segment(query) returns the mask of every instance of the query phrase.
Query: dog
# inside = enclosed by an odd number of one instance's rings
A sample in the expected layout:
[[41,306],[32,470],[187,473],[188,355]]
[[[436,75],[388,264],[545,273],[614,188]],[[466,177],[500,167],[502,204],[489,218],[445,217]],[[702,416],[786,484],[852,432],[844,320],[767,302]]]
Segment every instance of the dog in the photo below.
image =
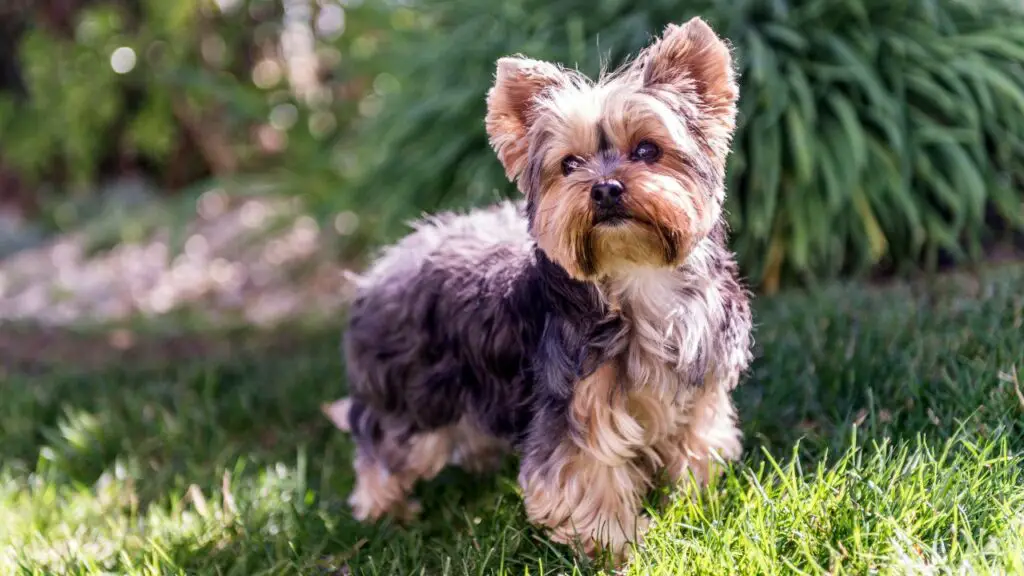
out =
[[725,169],[735,127],[738,89],[730,48],[702,19],[696,19],[669,27],[634,59],[595,80],[557,65],[517,55],[498,59],[494,86],[488,91],[485,123],[491,147],[525,199],[421,218],[409,235],[387,248],[357,281],[342,344],[351,396],[325,407],[328,417],[354,437],[356,483],[348,501],[356,518],[371,521],[387,516],[408,520],[420,507],[408,497],[418,480],[432,478],[450,463],[478,471],[493,469],[510,450],[519,456],[519,482],[527,516],[556,542],[580,545],[587,554],[605,550],[620,558],[640,542],[649,522],[641,502],[659,480],[703,485],[743,452],[731,394],[751,363],[752,321],[748,293],[728,245],[723,211]]

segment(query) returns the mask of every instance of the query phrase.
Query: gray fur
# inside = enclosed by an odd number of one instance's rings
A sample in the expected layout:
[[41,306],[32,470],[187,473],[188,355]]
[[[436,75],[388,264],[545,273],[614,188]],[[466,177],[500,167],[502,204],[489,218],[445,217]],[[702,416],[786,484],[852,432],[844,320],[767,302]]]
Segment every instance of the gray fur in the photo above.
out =
[[[343,345],[353,406],[349,422],[361,453],[396,471],[404,459],[403,443],[412,434],[434,430],[467,418],[478,430],[504,440],[528,457],[523,466],[547,458],[568,431],[568,411],[574,384],[605,362],[622,354],[630,340],[630,318],[611,312],[595,286],[574,280],[535,247],[521,203],[502,203],[486,209],[438,215],[418,223],[414,232],[386,250],[359,282],[358,294],[351,308]],[[712,286],[721,297],[707,300],[720,308],[707,313],[718,321],[704,340],[711,346],[700,350],[679,381],[699,387],[712,366],[742,372],[749,361],[751,319],[746,293],[736,279],[736,267],[725,245],[724,226],[719,226],[681,269],[694,285],[677,287],[686,298],[701,299]]]

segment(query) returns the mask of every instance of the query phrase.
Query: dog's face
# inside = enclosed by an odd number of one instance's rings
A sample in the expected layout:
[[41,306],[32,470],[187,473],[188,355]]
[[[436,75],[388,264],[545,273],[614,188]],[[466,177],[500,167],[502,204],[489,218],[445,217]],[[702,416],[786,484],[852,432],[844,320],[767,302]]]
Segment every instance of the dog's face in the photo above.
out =
[[677,266],[722,216],[725,165],[734,128],[738,93],[728,46],[702,20],[694,19],[681,26],[672,25],[628,66],[595,82],[552,64],[519,57],[501,58],[498,63],[495,85],[488,94],[486,125],[490,140],[510,179],[516,180],[527,199],[531,230],[543,252],[577,278],[587,281],[636,268]]

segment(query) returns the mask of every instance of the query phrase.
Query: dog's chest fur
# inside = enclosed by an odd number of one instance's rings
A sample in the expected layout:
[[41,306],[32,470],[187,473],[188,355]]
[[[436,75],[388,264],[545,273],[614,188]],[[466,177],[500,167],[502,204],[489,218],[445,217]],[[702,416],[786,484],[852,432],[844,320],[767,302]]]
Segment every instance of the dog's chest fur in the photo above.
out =
[[573,399],[573,417],[576,442],[597,458],[611,466],[645,456],[656,465],[661,465],[658,445],[679,435],[692,418],[697,398],[710,371],[715,369],[716,329],[722,325],[724,310],[722,294],[715,277],[686,266],[672,271],[639,270],[621,279],[606,282],[602,292],[609,303],[626,321],[627,343],[622,351],[577,385]]

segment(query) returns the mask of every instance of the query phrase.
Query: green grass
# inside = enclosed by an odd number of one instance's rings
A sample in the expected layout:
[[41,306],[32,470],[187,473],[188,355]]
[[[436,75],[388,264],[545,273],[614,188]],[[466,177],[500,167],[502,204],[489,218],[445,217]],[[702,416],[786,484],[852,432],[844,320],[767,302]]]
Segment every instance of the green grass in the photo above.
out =
[[[319,403],[343,394],[337,330],[277,332],[287,345],[269,350],[254,344],[217,356],[186,355],[164,363],[131,365],[131,357],[114,367],[79,372],[69,367],[0,376],[0,574],[587,574],[597,569],[528,526],[516,492],[512,460],[502,474],[477,479],[452,469],[419,489],[425,517],[410,528],[357,525],[343,503],[351,486],[350,443],[318,414]],[[1024,573],[1024,292],[1024,268],[992,270],[981,277],[945,277],[912,286],[831,288],[816,294],[788,294],[758,303],[758,359],[749,379],[736,393],[746,435],[747,457],[698,498],[677,497],[663,510],[629,570],[635,574],[763,574]]]

